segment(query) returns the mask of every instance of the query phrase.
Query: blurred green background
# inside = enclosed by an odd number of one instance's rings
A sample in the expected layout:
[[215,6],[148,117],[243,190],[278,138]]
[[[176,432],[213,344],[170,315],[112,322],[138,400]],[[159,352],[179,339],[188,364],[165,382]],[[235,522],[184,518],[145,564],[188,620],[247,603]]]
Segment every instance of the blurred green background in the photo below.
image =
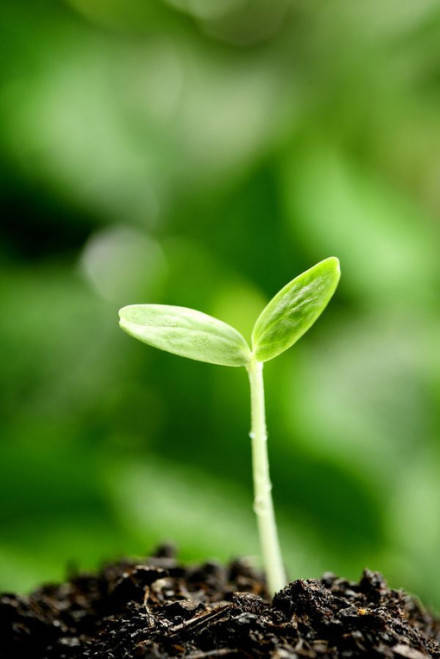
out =
[[0,588],[24,590],[64,575],[68,563],[87,569],[121,555],[143,555],[164,538],[176,541],[185,560],[258,554],[251,491],[248,394],[246,372],[183,360],[145,347],[123,334],[117,326],[117,308],[127,303],[156,302],[193,306],[233,324],[247,334],[264,303],[292,277],[329,254],[341,257],[343,276],[338,293],[322,318],[296,347],[265,367],[272,474],[283,548],[291,577],[318,576],[327,569],[356,579],[364,566],[383,571],[393,586],[404,586],[439,608],[440,484],[439,218],[440,210],[440,8],[435,0],[386,0],[317,2],[313,0],[26,0],[2,0],[0,11],[1,315]]

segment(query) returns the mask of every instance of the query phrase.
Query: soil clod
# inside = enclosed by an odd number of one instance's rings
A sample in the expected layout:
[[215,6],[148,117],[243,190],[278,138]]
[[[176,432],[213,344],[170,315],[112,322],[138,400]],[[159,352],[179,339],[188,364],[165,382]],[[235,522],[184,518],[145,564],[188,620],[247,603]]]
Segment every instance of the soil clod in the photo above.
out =
[[212,562],[194,567],[186,567],[179,564],[171,547],[163,546],[151,557],[142,562],[122,561],[106,566],[96,575],[77,575],[61,585],[46,585],[28,596],[5,594],[0,597],[0,656],[5,659],[28,657],[35,659],[76,659],[100,658],[117,659],[175,657],[198,659],[221,657],[269,657],[275,659],[326,659],[359,657],[401,659],[440,658],[440,622],[428,614],[415,599],[400,591],[389,589],[381,574],[365,570],[359,582],[350,582],[327,573],[320,580],[300,579],[289,584],[270,601],[262,577],[245,562],[237,560],[225,567]]

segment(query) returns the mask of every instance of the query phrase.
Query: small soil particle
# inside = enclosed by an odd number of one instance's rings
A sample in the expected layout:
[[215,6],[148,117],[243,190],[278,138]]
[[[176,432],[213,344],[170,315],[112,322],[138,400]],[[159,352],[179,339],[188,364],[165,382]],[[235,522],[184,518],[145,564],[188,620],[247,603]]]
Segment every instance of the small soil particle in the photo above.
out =
[[413,598],[400,591],[390,590],[380,574],[365,570],[358,584],[326,574],[319,580],[295,580],[269,600],[263,578],[244,561],[237,560],[224,567],[212,562],[193,567],[179,564],[171,547],[163,546],[151,557],[141,562],[124,560],[106,566],[96,575],[77,575],[61,585],[46,585],[28,596],[4,594],[0,597],[0,656],[4,659],[28,658],[39,659],[105,658],[116,659],[175,657],[202,659],[213,657],[296,659],[350,658],[355,657],[409,659],[440,658],[440,621],[434,618]]

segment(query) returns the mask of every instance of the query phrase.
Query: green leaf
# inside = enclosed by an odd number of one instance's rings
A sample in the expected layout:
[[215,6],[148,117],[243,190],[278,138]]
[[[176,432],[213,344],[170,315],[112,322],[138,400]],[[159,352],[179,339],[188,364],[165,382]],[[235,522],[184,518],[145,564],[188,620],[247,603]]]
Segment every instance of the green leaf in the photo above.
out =
[[149,304],[143,305],[130,305],[123,308],[119,311],[121,328],[130,335],[149,345],[181,356],[200,361],[221,365],[237,367],[246,365],[250,357],[250,350],[248,344],[239,332],[227,324],[215,318],[190,308],[176,306]]
[[252,335],[252,346],[256,359],[263,362],[272,359],[293,345],[310,327],[320,315],[328,303],[336,289],[340,276],[339,260],[335,257],[329,257],[306,271],[291,281],[279,291],[263,310],[255,323]]

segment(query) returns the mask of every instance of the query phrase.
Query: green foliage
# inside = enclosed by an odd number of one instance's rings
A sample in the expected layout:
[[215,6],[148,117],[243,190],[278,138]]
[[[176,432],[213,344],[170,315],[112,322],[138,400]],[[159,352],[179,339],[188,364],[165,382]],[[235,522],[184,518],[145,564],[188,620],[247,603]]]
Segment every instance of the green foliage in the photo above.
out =
[[336,289],[340,275],[339,260],[333,256],[306,271],[287,284],[268,304],[258,318],[252,334],[253,353],[251,353],[245,340],[235,329],[213,317],[192,309],[176,306],[152,304],[129,305],[119,311],[120,327],[130,335],[146,344],[184,357],[215,364],[230,366],[246,366],[249,376],[251,399],[251,418],[252,464],[254,487],[254,508],[257,518],[262,556],[269,593],[274,594],[286,585],[286,577],[276,525],[270,484],[262,362],[272,359],[295,343],[319,317]]
[[265,362],[272,359],[291,347],[306,332],[322,313],[335,291],[340,277],[340,268],[338,259],[334,257],[329,257],[306,271],[284,286],[274,297],[263,310],[256,322],[252,334],[252,347],[257,360]]
[[[133,304],[119,310],[120,326],[127,334],[153,347],[195,360],[226,366],[247,366],[251,358],[251,353],[247,343],[240,333],[228,324],[204,313],[185,307],[155,304]],[[256,321],[252,334],[252,353],[258,361],[264,362],[274,358],[292,346],[311,326],[324,310],[335,291],[340,277],[339,260],[335,257],[329,257],[306,271],[284,286],[265,307]]]
[[255,324],[252,335],[253,353],[249,348],[244,338],[232,327],[213,317],[189,308],[168,305],[148,304],[129,305],[119,311],[120,327],[130,335],[146,344],[184,357],[215,364],[230,366],[246,366],[249,376],[251,395],[251,416],[252,460],[254,487],[254,509],[257,516],[263,562],[269,591],[273,594],[285,586],[286,578],[279,542],[272,501],[267,448],[267,438],[262,363],[277,356],[296,342],[318,318],[334,293],[340,277],[339,260],[335,257],[330,257],[306,271],[284,286],[263,310]]
[[225,323],[213,317],[198,311],[184,307],[153,304],[128,305],[119,311],[121,328],[130,335],[151,346],[188,358],[209,363],[235,367],[244,366],[248,363],[250,356],[250,350],[245,340],[238,331]]

